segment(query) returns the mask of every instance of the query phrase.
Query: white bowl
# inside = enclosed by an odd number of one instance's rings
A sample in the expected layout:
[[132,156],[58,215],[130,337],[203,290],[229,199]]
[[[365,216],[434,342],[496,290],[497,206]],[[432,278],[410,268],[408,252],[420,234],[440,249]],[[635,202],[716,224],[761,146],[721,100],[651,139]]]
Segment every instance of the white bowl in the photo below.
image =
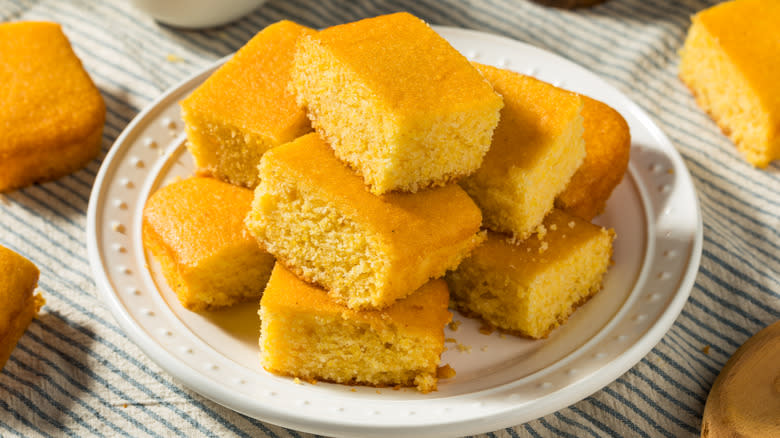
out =
[[154,18],[158,21],[173,26],[187,28],[203,28],[221,26],[244,16],[265,2],[265,0],[132,0],[135,7]]

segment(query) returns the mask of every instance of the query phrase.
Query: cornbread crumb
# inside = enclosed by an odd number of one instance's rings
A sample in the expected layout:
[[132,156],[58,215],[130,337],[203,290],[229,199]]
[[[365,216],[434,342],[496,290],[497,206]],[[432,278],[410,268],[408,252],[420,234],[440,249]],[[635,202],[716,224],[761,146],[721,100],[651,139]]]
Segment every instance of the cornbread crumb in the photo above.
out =
[[451,364],[446,364],[437,368],[437,377],[440,379],[445,379],[454,378],[456,375],[456,371],[449,365]]
[[457,340],[454,338],[445,338],[445,342],[448,343],[457,343]]
[[332,150],[317,133],[311,133],[269,151],[262,158],[259,171],[261,181],[256,190],[252,210],[246,220],[249,230],[268,251],[276,256],[281,263],[304,280],[321,285],[327,289],[331,298],[352,308],[386,307],[420,287],[430,279],[443,276],[448,269],[454,269],[471,250],[485,239],[485,233],[480,231],[481,213],[469,196],[455,184],[414,193],[392,193],[381,196],[371,194],[358,176],[337,159]]
[[274,261],[273,257],[261,248],[245,227],[243,220],[250,208],[253,195],[251,190],[210,178],[192,177],[174,182],[159,189],[149,197],[143,210],[142,237],[144,247],[150,251],[159,262],[169,286],[174,290],[183,306],[194,311],[223,308],[239,302],[259,299],[270,274]]
[[482,334],[485,335],[490,335],[495,331],[495,327],[491,324],[484,321],[483,321],[478,331]]
[[572,229],[576,226],[576,222],[575,221],[571,221],[568,223],[568,227]]
[[258,182],[257,167],[264,152],[271,148],[286,143],[312,129],[303,109],[298,107],[294,95],[287,89],[296,41],[301,35],[313,33],[313,30],[289,21],[283,20],[260,31],[190,95],[180,103],[188,140],[187,145],[194,158],[196,166],[212,176],[233,184],[254,188]]
[[551,224],[550,228],[552,231],[556,231],[557,229],[557,224]]
[[780,20],[780,2],[760,0],[740,0],[724,2],[704,10],[692,17],[692,23],[680,54],[679,76],[692,92],[698,105],[714,119],[724,133],[728,135],[748,162],[762,168],[780,157],[780,83],[777,79],[780,71],[780,46],[777,42],[777,25]]
[[461,352],[465,352],[470,354],[472,350],[472,347],[470,346],[458,343],[456,346],[457,350]]
[[583,138],[582,98],[578,95],[522,74],[479,64],[474,65],[491,83],[496,91],[503,96],[505,105],[490,148],[479,170],[459,182],[481,208],[483,215],[483,226],[493,231],[508,233],[522,240],[530,236],[553,206],[555,198],[566,188],[572,176],[585,158],[585,146]]
[[710,345],[705,345],[702,349],[701,351],[706,355],[708,355],[710,351]]
[[538,252],[541,254],[547,250],[549,246],[548,242],[544,241],[542,241],[539,246]]
[[[549,231],[545,240],[549,245],[543,256],[537,256],[540,243],[538,239],[531,237],[515,245],[508,243],[504,236],[491,233],[485,243],[473,251],[471,256],[462,262],[457,270],[448,274],[446,278],[450,286],[452,306],[466,314],[476,316],[502,330],[536,339],[545,337],[557,326],[564,323],[575,308],[586,301],[601,288],[601,281],[610,261],[614,231],[596,226],[558,210],[554,210],[544,219],[547,224],[557,223],[557,231],[548,226]],[[576,230],[565,242],[560,236],[563,225],[571,222],[577,222]],[[511,263],[516,269],[507,267]]]
[[463,321],[457,320],[452,320],[448,325],[449,329],[454,332],[457,331],[462,322]]
[[166,55],[166,61],[173,63],[179,63],[184,61],[184,59],[179,56],[175,54],[170,53]]
[[503,100],[467,60],[423,21],[407,13],[395,13],[328,28],[300,39],[296,51],[292,85],[296,91],[299,104],[306,107],[313,125],[329,142],[339,158],[357,171],[374,194],[381,194],[397,190],[414,192],[430,186],[437,186],[476,171],[490,146],[492,133],[498,122]]
[[274,269],[260,303],[261,331],[260,341],[262,366],[270,372],[306,379],[315,379],[345,384],[362,384],[374,386],[413,386],[422,392],[434,391],[437,385],[436,370],[444,344],[444,328],[452,316],[447,310],[448,294],[446,283],[441,280],[433,280],[414,293],[383,310],[352,310],[330,300],[325,291],[299,279],[279,264]]
[[293,380],[294,383],[298,385],[303,385],[303,382],[297,377],[296,376]]

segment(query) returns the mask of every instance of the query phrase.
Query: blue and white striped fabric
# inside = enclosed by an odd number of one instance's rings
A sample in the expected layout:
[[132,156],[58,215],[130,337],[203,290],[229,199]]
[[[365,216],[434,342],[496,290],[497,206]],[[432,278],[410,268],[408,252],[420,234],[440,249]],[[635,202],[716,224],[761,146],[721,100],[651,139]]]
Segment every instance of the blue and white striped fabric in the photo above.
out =
[[272,0],[239,22],[215,30],[183,31],[161,26],[123,0],[1,0],[1,21],[42,20],[59,22],[106,99],[108,110],[101,155],[85,169],[56,181],[0,196],[0,243],[24,255],[42,268],[40,286],[48,302],[42,317],[31,325],[0,375],[0,436],[183,436],[243,436],[296,437],[306,435],[245,417],[211,402],[174,382],[130,342],[97,298],[85,248],[85,216],[91,186],[106,151],[130,120],[165,89],[243,45],[256,31],[282,18],[317,28],[405,9],[433,24],[470,28],[507,36],[567,57],[597,73],[643,107],[672,140],[692,174],[704,217],[704,244],[701,268],[689,300],[672,329],[643,360],[612,384],[573,406],[531,422],[486,434],[493,436],[613,436],[698,436],[704,402],[713,380],[730,355],[750,336],[780,317],[780,167],[776,162],[763,172],[748,165],[710,119],[696,107],[691,96],[676,76],[678,56],[692,14],[713,4],[715,0],[611,0],[592,9],[569,11],[546,8],[525,0],[422,1],[418,0]]

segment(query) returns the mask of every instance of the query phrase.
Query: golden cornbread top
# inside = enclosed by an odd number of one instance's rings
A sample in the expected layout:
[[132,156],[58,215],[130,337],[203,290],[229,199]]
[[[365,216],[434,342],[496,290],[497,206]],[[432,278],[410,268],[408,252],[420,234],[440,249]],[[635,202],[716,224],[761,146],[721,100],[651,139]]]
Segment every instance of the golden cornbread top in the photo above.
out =
[[257,243],[244,226],[244,218],[250,209],[253,196],[252,190],[223,182],[215,179],[202,177],[193,177],[175,182],[159,189],[147,200],[143,213],[144,226],[152,229],[175,255],[179,264],[188,267],[193,267],[224,247],[240,243]]
[[0,24],[0,117],[0,160],[10,159],[17,154],[40,153],[62,144],[76,143],[104,125],[105,107],[102,97],[71,47],[59,24],[47,22],[14,22]]
[[34,264],[22,256],[0,245],[0,339],[6,333],[13,318],[25,307],[27,300],[31,298],[39,277],[39,270]]
[[471,106],[476,102],[494,102],[496,109],[501,107],[501,98],[470,64],[468,60],[424,22],[408,13],[401,12],[330,27],[309,37],[315,43],[325,48],[347,69],[353,73],[376,95],[380,102],[399,116],[413,116],[443,108],[452,111]]
[[501,111],[499,124],[494,132],[491,147],[484,159],[482,167],[494,171],[506,170],[511,167],[530,168],[546,154],[545,141],[559,136],[573,118],[579,114],[582,107],[582,101],[579,95],[559,88],[531,77],[507,70],[485,65],[474,63],[477,68],[490,82],[496,91],[504,97],[504,106]]
[[478,232],[481,222],[481,212],[468,195],[456,184],[410,193],[395,192],[379,196],[370,193],[364,184],[362,178],[337,159],[333,151],[317,133],[310,133],[289,143],[270,150],[262,157],[269,165],[280,166],[295,175],[301,190],[319,191],[339,210],[371,231],[386,239],[387,243],[408,253],[413,250],[421,252],[431,248],[439,248],[449,243],[461,242]]
[[537,233],[518,243],[512,243],[507,235],[489,232],[486,242],[474,250],[472,254],[473,259],[481,265],[490,266],[492,270],[503,271],[506,275],[517,278],[533,278],[536,272],[549,268],[556,260],[560,260],[575,252],[579,247],[598,234],[607,231],[602,228],[557,209],[553,209],[543,221],[544,231]]
[[[747,80],[767,112],[775,117],[780,117],[780,53],[780,2],[763,0],[737,0],[722,3],[698,13],[692,18],[693,22],[703,26],[738,70]],[[780,130],[780,125],[775,129]]]
[[284,20],[268,26],[257,34],[238,51],[234,56],[215,72],[187,98],[180,103],[185,111],[197,111],[217,120],[224,121],[244,131],[267,136],[278,144],[291,140],[298,132],[295,128],[304,123],[308,123],[304,110],[298,107],[294,96],[288,89],[296,41],[302,35],[315,33],[312,29]]
[[295,312],[312,313],[324,316],[331,315],[339,315],[345,319],[369,324],[378,331],[390,324],[405,330],[441,333],[445,324],[451,319],[451,315],[447,309],[449,301],[449,293],[446,281],[439,279],[430,281],[407,297],[382,310],[352,310],[333,301],[325,290],[301,280],[278,263],[274,267],[262,298],[262,306],[271,310],[283,310],[291,307]]

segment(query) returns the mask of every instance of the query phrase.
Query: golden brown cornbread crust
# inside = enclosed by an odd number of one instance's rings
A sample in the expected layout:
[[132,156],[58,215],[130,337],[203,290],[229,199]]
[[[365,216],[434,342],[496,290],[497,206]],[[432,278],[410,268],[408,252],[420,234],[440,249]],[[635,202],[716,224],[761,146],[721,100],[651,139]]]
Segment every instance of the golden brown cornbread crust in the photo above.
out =
[[39,275],[39,270],[34,264],[20,255],[0,245],[0,368],[1,370],[22,335],[45,301],[39,294],[34,294]]
[[105,105],[101,95],[72,49],[69,42],[58,24],[43,22],[0,23],[0,85],[0,102],[5,102],[0,107],[0,147],[0,192],[16,189],[35,183],[56,179],[83,167],[93,159],[100,150],[105,113]]
[[238,302],[259,298],[273,265],[273,257],[262,249],[245,228],[243,220],[252,203],[252,191],[211,178],[193,177],[175,182],[156,191],[147,201],[143,211],[142,238],[144,245],[160,263],[167,282],[176,293],[183,306],[194,311],[222,308]]
[[581,112],[584,126],[583,137],[585,143],[586,155],[582,164],[572,177],[566,188],[555,200],[556,207],[589,221],[602,212],[606,206],[607,201],[615,187],[620,183],[628,167],[631,141],[629,126],[620,113],[604,103],[583,95],[583,107]]
[[184,281],[179,271],[175,256],[173,255],[173,251],[165,244],[162,238],[148,222],[144,221],[142,225],[142,241],[145,248],[151,252],[160,264],[162,272],[168,285],[172,288],[179,298],[182,305],[191,310],[207,310],[208,306],[203,306],[188,299],[189,295]]

